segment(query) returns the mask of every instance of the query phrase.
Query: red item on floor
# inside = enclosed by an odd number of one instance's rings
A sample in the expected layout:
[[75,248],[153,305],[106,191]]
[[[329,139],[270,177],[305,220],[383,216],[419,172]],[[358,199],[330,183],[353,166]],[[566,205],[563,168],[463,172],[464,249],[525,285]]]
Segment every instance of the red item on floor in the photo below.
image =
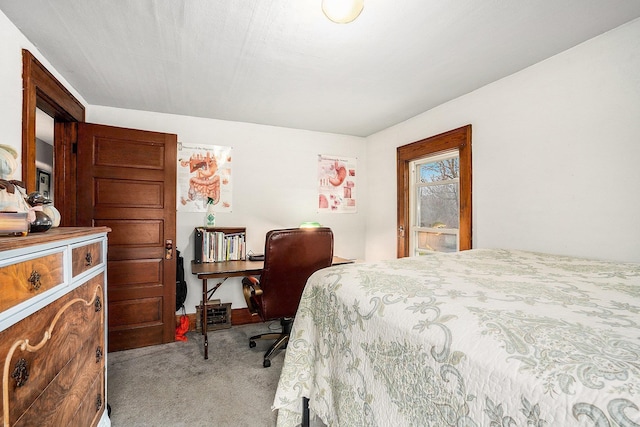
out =
[[178,341],[187,341],[187,337],[184,335],[188,332],[189,328],[189,319],[187,315],[182,315],[179,320],[179,324],[176,328],[175,340]]

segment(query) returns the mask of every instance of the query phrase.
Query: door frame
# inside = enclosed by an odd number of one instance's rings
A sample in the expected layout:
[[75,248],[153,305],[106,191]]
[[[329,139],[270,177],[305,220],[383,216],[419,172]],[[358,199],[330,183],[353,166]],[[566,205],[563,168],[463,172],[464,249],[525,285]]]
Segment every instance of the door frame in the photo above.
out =
[[85,121],[85,107],[27,50],[23,48],[23,86],[22,159],[22,180],[28,193],[37,190],[36,175],[36,108],[39,108],[54,119],[54,161],[53,180],[55,199],[55,205],[61,214],[61,226],[76,226],[75,215],[76,210],[75,197],[76,192],[75,157],[73,150],[73,142],[76,136],[68,132],[72,128],[64,125],[64,123]]
[[471,249],[472,245],[472,178],[471,145],[471,124],[420,140],[397,148],[397,258],[410,256],[410,212],[409,193],[411,172],[410,167],[410,162],[438,153],[457,149],[459,154],[459,164],[460,174],[459,178],[460,192],[460,223],[459,236],[460,242],[459,249],[464,250]]

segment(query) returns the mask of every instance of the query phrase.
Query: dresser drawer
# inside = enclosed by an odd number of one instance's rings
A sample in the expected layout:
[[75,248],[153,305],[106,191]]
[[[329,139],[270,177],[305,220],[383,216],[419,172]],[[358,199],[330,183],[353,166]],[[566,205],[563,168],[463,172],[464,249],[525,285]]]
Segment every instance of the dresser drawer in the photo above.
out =
[[84,398],[74,416],[65,424],[69,426],[90,427],[97,426],[101,415],[106,405],[103,380],[104,376],[101,372],[97,372],[88,390],[83,391]]
[[63,256],[63,252],[55,253],[28,260],[4,267],[0,267],[0,312],[1,312],[35,296],[64,282]]
[[[0,411],[11,426],[70,426],[75,424],[69,420],[78,416],[81,407],[84,421],[78,426],[89,426],[96,412],[104,408],[95,406],[97,392],[91,390],[96,388],[95,379],[104,377],[105,344],[104,339],[104,276],[100,274],[86,283],[38,312],[0,333],[0,359],[9,364],[2,382],[9,387],[4,391],[8,407],[0,403]],[[27,340],[34,347],[22,349],[19,345]],[[99,393],[104,397],[104,384],[100,383]],[[52,333],[47,340],[45,333],[49,329]],[[96,295],[100,298],[100,303],[96,304]]]
[[81,347],[42,392],[16,420],[12,427],[29,427],[36,426],[43,427],[47,426],[56,427],[62,426],[69,427],[88,427],[93,425],[97,415],[105,406],[103,377],[104,367],[103,363],[104,355],[101,362],[96,362],[96,342],[91,342]]
[[72,249],[72,277],[75,277],[92,268],[103,263],[104,262],[103,255],[103,247],[101,242],[96,242]]

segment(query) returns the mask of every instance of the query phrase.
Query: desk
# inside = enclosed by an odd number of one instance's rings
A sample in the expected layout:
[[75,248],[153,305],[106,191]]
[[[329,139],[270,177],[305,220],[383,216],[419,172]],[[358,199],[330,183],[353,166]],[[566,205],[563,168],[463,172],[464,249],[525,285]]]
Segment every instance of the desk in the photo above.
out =
[[[206,303],[227,278],[232,277],[240,277],[256,275],[260,275],[264,266],[264,261],[260,261],[238,260],[239,261],[229,261],[209,263],[199,263],[191,262],[191,270],[198,278],[202,280],[202,300],[203,304],[202,311],[202,331],[204,338],[204,358],[208,359],[207,313]],[[355,261],[348,259],[335,256],[333,258],[332,265],[338,265],[352,263]],[[208,287],[208,279],[222,279],[210,291]]]

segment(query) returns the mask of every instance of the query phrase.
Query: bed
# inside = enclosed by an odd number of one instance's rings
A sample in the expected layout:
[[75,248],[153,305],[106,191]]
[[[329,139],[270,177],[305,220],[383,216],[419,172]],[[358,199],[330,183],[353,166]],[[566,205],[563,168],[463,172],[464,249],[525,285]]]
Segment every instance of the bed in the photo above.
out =
[[476,249],[468,251],[331,267],[314,273],[309,279],[296,316],[273,406],[278,412],[278,427],[300,425],[303,397],[308,398],[310,410],[328,426],[592,426],[640,426],[640,264],[609,262],[513,250]]

